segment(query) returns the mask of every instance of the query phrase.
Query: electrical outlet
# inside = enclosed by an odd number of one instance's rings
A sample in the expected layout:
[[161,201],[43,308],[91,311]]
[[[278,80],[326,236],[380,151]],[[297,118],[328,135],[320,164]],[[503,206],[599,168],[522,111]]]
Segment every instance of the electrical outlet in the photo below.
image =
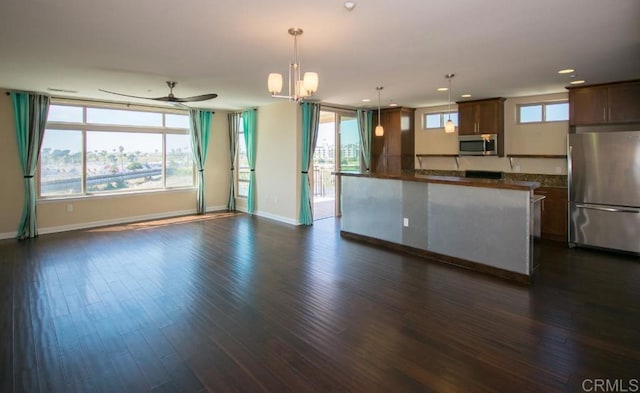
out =
[[561,168],[560,166],[556,166],[555,169],[556,174],[561,174]]
[[514,166],[514,172],[520,172],[520,167],[521,166],[518,165]]
[[403,218],[403,226],[405,227],[409,227],[409,218]]
[[66,208],[68,213],[74,212],[73,211],[73,205],[71,204],[67,204]]

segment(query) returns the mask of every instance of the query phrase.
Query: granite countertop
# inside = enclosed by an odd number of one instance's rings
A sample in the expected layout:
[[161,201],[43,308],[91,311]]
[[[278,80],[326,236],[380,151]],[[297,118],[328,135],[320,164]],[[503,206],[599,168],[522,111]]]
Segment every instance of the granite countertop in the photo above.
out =
[[492,188],[520,190],[533,190],[539,187],[540,183],[533,181],[523,181],[507,179],[489,179],[467,178],[459,176],[446,176],[418,174],[395,174],[373,173],[349,172],[334,172],[335,175],[343,176],[362,177],[411,181],[420,182],[457,185],[466,186]]
[[[567,175],[532,174],[524,173],[514,173],[504,172],[504,178],[513,181],[536,182],[540,184],[540,187],[557,188],[567,188],[568,184]],[[463,177],[465,171],[461,170],[437,170],[419,169],[414,172],[420,175],[449,176]]]

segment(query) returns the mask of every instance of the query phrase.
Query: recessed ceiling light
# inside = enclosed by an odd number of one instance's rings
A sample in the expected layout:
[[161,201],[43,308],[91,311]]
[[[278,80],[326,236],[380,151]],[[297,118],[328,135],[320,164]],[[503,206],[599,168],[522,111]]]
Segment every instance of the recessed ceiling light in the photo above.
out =
[[446,87],[439,87],[441,88],[437,88],[437,91],[441,92],[448,91],[448,88]]
[[575,72],[575,69],[571,69],[570,68],[566,69],[563,69],[558,71],[558,74],[569,74]]
[[575,85],[579,84],[583,84],[586,82],[583,80],[573,80],[575,81],[571,81],[570,84]]
[[362,99],[362,102],[371,102],[371,99]]
[[349,10],[347,11],[352,11],[355,7],[356,6],[356,2],[354,1],[345,1],[344,4],[345,9]]
[[396,103],[390,103],[389,106],[392,107],[396,107],[399,105]]
[[464,98],[468,98],[472,96],[471,94],[462,94],[461,97]]

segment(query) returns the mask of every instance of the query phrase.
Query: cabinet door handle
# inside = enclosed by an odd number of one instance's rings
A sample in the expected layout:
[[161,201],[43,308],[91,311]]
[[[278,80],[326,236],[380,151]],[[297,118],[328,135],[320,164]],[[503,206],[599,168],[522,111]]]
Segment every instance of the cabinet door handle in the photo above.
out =
[[603,110],[603,119],[605,122],[607,118],[606,117],[606,107],[604,107]]

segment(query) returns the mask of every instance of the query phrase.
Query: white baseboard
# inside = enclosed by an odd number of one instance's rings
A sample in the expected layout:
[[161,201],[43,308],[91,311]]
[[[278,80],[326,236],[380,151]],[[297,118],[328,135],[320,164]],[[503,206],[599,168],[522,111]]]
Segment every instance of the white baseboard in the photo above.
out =
[[[136,222],[162,219],[196,214],[196,209],[191,209],[187,210],[175,211],[152,214],[124,217],[116,219],[94,221],[75,224],[38,228],[38,234],[46,234],[85,229]],[[256,215],[294,225],[298,225],[294,221],[288,218],[264,213],[259,213]],[[227,205],[219,205],[217,206],[206,206],[206,212],[210,212],[227,211]],[[0,240],[17,238],[17,232],[10,232],[0,233]],[[244,211],[239,209],[237,210]]]
[[17,230],[16,232],[10,232],[0,233],[0,240],[2,240],[16,238],[17,234]]
[[[196,209],[190,209],[188,210],[174,211],[161,213],[135,216],[124,217],[117,219],[96,221],[77,224],[40,228],[38,230],[38,234],[44,234],[61,232],[75,230],[86,229],[106,226],[124,224],[134,222],[162,219],[196,214]],[[206,212],[213,212],[226,210],[226,205],[224,206],[210,206],[206,208]]]
[[213,212],[226,211],[227,209],[227,205],[220,205],[216,206],[207,206],[206,208],[206,212]]
[[[256,211],[252,214],[261,217],[266,218],[277,221],[292,225],[300,225],[300,223],[295,220],[290,218],[261,211]],[[238,206],[236,203],[236,210],[244,213],[251,214],[248,211],[246,206]]]
[[254,213],[254,214],[260,217],[266,218],[277,221],[292,225],[300,225],[300,223],[295,220],[288,217],[286,217],[265,212],[259,211],[255,212]]
[[38,234],[46,234],[62,232],[76,230],[93,228],[135,222],[153,220],[175,217],[193,214],[196,214],[196,209],[190,209],[188,210],[175,211],[152,214],[134,216],[122,217],[117,219],[93,221],[75,224],[38,228]]

